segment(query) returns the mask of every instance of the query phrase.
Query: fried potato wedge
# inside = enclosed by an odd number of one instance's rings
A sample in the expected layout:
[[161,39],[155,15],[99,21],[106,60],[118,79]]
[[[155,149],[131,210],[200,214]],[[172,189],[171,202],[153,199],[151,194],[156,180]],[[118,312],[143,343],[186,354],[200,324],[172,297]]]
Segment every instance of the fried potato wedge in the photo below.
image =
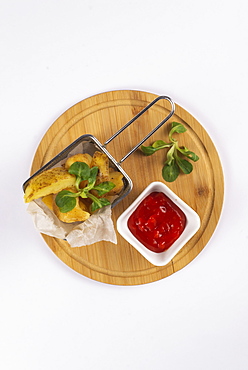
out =
[[[55,195],[53,195],[53,198],[52,209],[55,214],[58,218],[60,220],[63,222],[68,223],[78,222],[82,222],[86,220],[90,217],[91,214],[89,213],[87,204],[80,198],[76,198],[76,205],[71,211],[64,213],[61,212],[55,201]],[[73,191],[71,192],[76,192],[76,188],[67,188],[66,190]]]
[[55,167],[57,168],[50,169],[43,172],[31,179],[25,190],[24,197],[24,201],[27,203],[39,198],[41,198],[49,194],[55,194],[66,188],[75,185],[75,176],[68,173],[66,169],[59,167]]
[[92,156],[87,153],[81,153],[74,155],[68,158],[65,163],[65,169],[67,169],[68,170],[73,163],[78,162],[82,162],[86,163],[89,167],[91,166],[92,158]]
[[93,156],[92,160],[91,167],[97,166],[99,169],[97,177],[96,184],[98,184],[102,182],[110,180],[109,179],[109,160],[106,154],[98,151],[96,151]]
[[[53,205],[55,198],[54,194],[50,194],[45,196],[42,198],[42,200],[47,207],[52,211],[53,211]],[[73,187],[69,187],[65,189],[71,191],[75,193],[77,191],[76,188],[77,187],[71,186]],[[86,209],[82,208],[85,210],[88,210]]]
[[55,202],[53,204],[53,210],[55,214],[58,218],[60,220],[63,222],[68,223],[78,222],[82,222],[86,220],[90,217],[91,214],[81,208],[80,200],[77,197],[76,200],[77,201],[76,205],[71,211],[64,213],[60,212],[60,211]]
[[53,211],[53,194],[51,194],[44,196],[42,199],[42,200],[47,207],[52,211]]
[[115,184],[115,187],[110,191],[106,194],[110,195],[110,196],[119,194],[123,187],[123,174],[121,172],[117,171],[111,171],[109,174],[109,181]]

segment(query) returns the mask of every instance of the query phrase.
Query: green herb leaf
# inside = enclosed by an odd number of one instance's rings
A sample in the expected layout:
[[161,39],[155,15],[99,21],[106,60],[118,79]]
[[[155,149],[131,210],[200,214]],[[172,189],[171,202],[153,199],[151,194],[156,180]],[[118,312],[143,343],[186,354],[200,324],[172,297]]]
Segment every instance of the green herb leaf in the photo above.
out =
[[142,144],[141,148],[142,152],[147,156],[149,156],[155,153],[156,151],[156,149],[151,146],[143,146]]
[[105,206],[110,204],[110,201],[105,198],[98,198],[93,195],[94,194],[88,193],[88,197],[93,201],[91,207],[91,211],[93,212]]
[[160,140],[153,142],[152,146],[147,146],[147,147],[142,145],[141,148],[141,149],[146,156],[152,155],[153,154],[157,151],[164,148],[169,147],[173,144],[171,143],[165,143],[164,141]]
[[177,142],[172,136],[174,133],[183,133],[188,130],[181,124],[176,122],[172,122],[172,127],[169,133],[169,137],[170,141],[174,143]]
[[108,205],[110,205],[110,201],[105,198],[104,198],[97,199],[100,201],[96,203],[97,202],[93,202],[91,206],[91,208],[92,212],[96,211],[96,210]]
[[162,170],[162,175],[165,181],[170,182],[171,182],[175,181],[178,176],[180,172],[180,170],[175,160],[172,160],[171,164],[165,163],[165,164]]
[[87,180],[90,175],[90,168],[86,163],[82,162],[74,162],[70,167],[68,171],[69,173],[74,175],[76,176],[76,180],[75,185],[78,191],[80,189],[79,187],[82,180]]
[[174,160],[174,158],[175,146],[173,145],[169,150],[167,153],[167,160],[165,164],[169,165],[170,166]]
[[157,150],[162,149],[168,147],[169,147],[173,144],[171,143],[165,143],[165,142],[161,140],[156,140],[158,141],[155,141],[152,145],[153,148]]
[[107,193],[111,190],[116,186],[115,184],[109,181],[106,181],[94,186],[93,189],[97,191],[99,196],[101,196]]
[[86,163],[82,162],[74,162],[70,167],[68,171],[71,174],[73,174],[80,178],[82,180],[86,180],[89,178],[90,174],[90,168]]
[[85,187],[79,194],[80,197],[85,199],[86,197],[87,199],[87,192],[85,192]]
[[188,174],[192,172],[193,168],[192,164],[188,161],[177,156],[176,158],[176,162],[179,167],[182,171],[183,173]]
[[99,170],[97,166],[95,166],[90,169],[90,174],[88,178],[88,185],[83,189],[83,193],[84,191],[86,195],[94,186],[96,181],[97,173],[98,175],[98,170]]
[[177,122],[172,122],[172,127],[171,131],[178,133],[183,133],[187,131],[187,129],[181,124]]
[[199,157],[193,152],[189,150],[185,147],[177,147],[177,150],[181,152],[183,155],[192,160],[195,162],[199,160]]
[[62,190],[62,191],[58,193],[55,199],[55,202],[56,204],[59,208],[61,213],[66,213],[72,210],[76,205],[76,198],[79,194],[78,193],[74,193],[67,190]]
[[88,178],[88,185],[90,186],[94,186],[98,172],[99,171],[98,167],[95,166],[90,169],[90,174]]

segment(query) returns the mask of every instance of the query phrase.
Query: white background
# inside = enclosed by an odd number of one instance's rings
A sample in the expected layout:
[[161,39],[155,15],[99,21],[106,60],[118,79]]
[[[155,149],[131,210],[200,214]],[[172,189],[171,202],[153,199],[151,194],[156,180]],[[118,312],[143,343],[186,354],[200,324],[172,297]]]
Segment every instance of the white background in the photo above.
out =
[[[248,130],[247,113],[248,59],[246,51],[248,42],[247,1],[195,0],[144,0],[140,1],[96,0],[0,0],[0,54],[1,186],[0,309],[0,369],[55,370],[80,369],[113,370],[165,370],[197,369],[206,370],[244,370],[248,368],[248,253],[247,140]],[[154,283],[131,287],[113,286],[96,282],[78,274],[66,266],[53,254],[35,229],[23,203],[22,184],[28,176],[34,153],[43,135],[58,116],[77,102],[95,94],[116,89],[137,89],[170,96],[199,120],[214,142],[221,158],[225,175],[225,201],[221,220],[211,240],[199,256],[185,268],[169,277]]]

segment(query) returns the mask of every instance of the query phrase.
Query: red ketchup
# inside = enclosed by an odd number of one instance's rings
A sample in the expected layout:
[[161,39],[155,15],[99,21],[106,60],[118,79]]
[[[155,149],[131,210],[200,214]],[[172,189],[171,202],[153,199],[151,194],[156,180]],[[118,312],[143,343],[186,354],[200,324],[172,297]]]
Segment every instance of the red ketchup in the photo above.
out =
[[128,226],[133,235],[147,248],[152,251],[159,253],[164,251],[170,247],[179,237],[185,228],[186,220],[186,216],[179,207],[175,204],[162,192],[152,192],[142,201],[133,213],[128,220]]

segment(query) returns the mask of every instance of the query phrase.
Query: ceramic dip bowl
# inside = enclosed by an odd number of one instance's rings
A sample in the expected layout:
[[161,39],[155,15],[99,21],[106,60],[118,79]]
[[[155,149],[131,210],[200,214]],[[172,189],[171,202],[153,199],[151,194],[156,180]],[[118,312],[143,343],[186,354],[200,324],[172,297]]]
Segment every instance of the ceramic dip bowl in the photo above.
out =
[[[117,221],[117,229],[121,236],[125,239],[144,257],[151,263],[156,266],[163,266],[169,263],[172,259],[180,250],[193,236],[200,228],[200,219],[197,213],[190,207],[162,182],[153,182],[145,188],[145,189],[129,207],[120,215]],[[140,241],[137,238],[131,230],[128,224],[131,216],[136,211],[139,206],[141,207],[145,198],[155,192],[162,193],[172,201],[175,208],[179,207],[179,212],[184,215],[184,228],[179,237],[174,241],[170,247],[162,252],[155,252],[151,250]],[[150,227],[152,229],[151,224]]]

